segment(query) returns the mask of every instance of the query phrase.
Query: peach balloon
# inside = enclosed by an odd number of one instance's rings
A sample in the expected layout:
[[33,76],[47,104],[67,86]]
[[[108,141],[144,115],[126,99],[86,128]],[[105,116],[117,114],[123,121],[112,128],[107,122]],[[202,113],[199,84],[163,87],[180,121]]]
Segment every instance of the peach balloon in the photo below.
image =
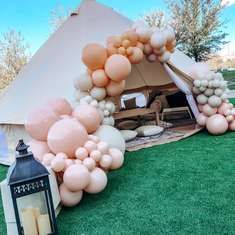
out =
[[132,46],[136,46],[138,40],[138,36],[136,32],[132,31],[127,31],[122,34],[122,39],[124,40],[126,39],[130,41],[130,45]]
[[35,158],[36,159],[40,161],[42,160],[42,158],[45,154],[50,152],[50,150],[47,144],[47,142],[39,141],[35,140],[31,140],[28,144],[30,146],[29,150],[32,151],[33,154]]
[[126,55],[126,51],[125,47],[119,47],[118,50],[118,54],[125,56]]
[[144,44],[140,42],[137,42],[136,47],[140,49],[142,52],[144,49]]
[[122,46],[125,48],[128,48],[131,44],[130,40],[126,39],[125,38],[122,42]]
[[83,105],[78,105],[74,110],[72,114],[72,116],[76,118],[81,124],[83,124],[89,134],[95,132],[93,131],[97,130],[101,123],[101,117],[98,110],[94,107],[91,105],[81,104]]
[[108,152],[108,144],[106,142],[102,141],[100,141],[97,145],[97,149],[103,154],[109,153]]
[[228,122],[232,122],[234,120],[234,116],[232,115],[228,115],[227,117],[226,115],[226,119]]
[[109,81],[109,79],[105,73],[106,72],[102,69],[101,69],[94,71],[92,74],[92,81],[95,86],[99,87],[103,87],[107,85]]
[[76,164],[82,164],[82,161],[79,159],[75,159],[74,162]]
[[50,166],[51,165],[51,161],[54,159],[55,155],[51,153],[47,153],[43,155],[42,160],[42,164],[46,166]]
[[71,159],[65,159],[65,170],[70,166],[74,164],[74,161]]
[[150,54],[147,58],[147,60],[151,63],[155,62],[157,60],[157,56],[154,54]]
[[118,82],[124,79],[130,74],[131,70],[131,65],[128,59],[122,55],[116,55],[113,55],[108,58],[105,64],[105,71],[109,78],[113,80],[114,81]]
[[101,167],[106,169],[110,168],[110,167],[112,163],[112,157],[110,155],[106,154],[104,154],[101,158],[100,162],[99,163]]
[[202,109],[204,105],[198,104],[197,107],[198,105],[198,109],[201,113],[202,111]]
[[217,108],[214,108],[209,105],[210,104],[205,104],[204,106],[203,104],[202,111],[206,116],[211,116],[217,113]]
[[112,45],[108,45],[107,50],[108,55],[110,56],[114,54],[117,54],[118,52],[117,48]]
[[60,152],[62,153],[58,153],[57,152],[56,157],[64,159],[64,160],[68,158],[68,156],[64,153]]
[[228,103],[225,102],[221,104],[218,109],[218,113],[222,115],[225,115],[223,114],[227,111],[226,110],[230,109],[231,105]]
[[56,98],[58,99],[53,99],[47,102],[47,106],[51,108],[54,112],[60,116],[61,115],[71,115],[72,111],[72,108],[70,104],[66,99],[62,98]]
[[106,88],[107,93],[108,95],[114,97],[112,96],[117,96],[121,94],[124,91],[125,87],[125,82],[126,84],[125,80],[123,80],[119,82],[110,81]]
[[62,152],[68,155],[69,156],[73,157],[77,148],[83,146],[87,139],[88,139],[88,135],[86,130],[84,126],[74,119],[64,119],[57,121],[50,129],[48,133],[48,145],[51,150],[55,153],[59,153]]
[[110,156],[111,154],[112,159],[112,163],[110,167],[111,170],[112,168],[112,170],[120,168],[123,164],[124,160],[124,156],[122,152],[118,149],[114,148],[110,148],[109,151]]
[[226,132],[228,128],[228,123],[226,119],[223,115],[219,114],[215,114],[207,119],[206,125],[207,129],[211,134],[218,135],[222,134]]
[[197,117],[196,119],[197,123],[201,126],[206,126],[206,122],[208,117],[206,116],[202,113],[200,113]]
[[114,47],[120,47],[122,44],[122,38],[119,36],[111,36],[107,38],[107,43],[110,44],[110,43],[114,45]]
[[99,162],[102,156],[102,153],[98,150],[94,150],[90,153],[90,157],[96,162]]
[[87,158],[83,160],[83,165],[90,171],[91,171],[95,168],[96,164],[95,160],[91,158]]
[[126,54],[129,55],[129,56],[133,54],[133,47],[128,47],[126,50]]
[[143,60],[144,56],[143,52],[140,48],[136,47],[135,48],[134,46],[133,51],[132,55],[131,55],[128,57],[131,63],[133,64],[137,64],[141,62]]
[[66,187],[64,183],[62,183],[59,188],[59,191],[62,204],[67,207],[71,207],[77,205],[81,200],[83,195],[83,191],[81,189],[80,191],[72,192]]
[[153,49],[150,44],[145,44],[144,47],[143,51],[145,55],[150,55],[153,51]]
[[232,131],[235,131],[235,120],[233,120],[229,125],[229,129]]
[[90,182],[86,188],[84,190],[85,192],[90,193],[92,194],[101,192],[106,186],[107,184],[107,177],[104,171],[101,169],[97,167],[95,169],[90,172]]
[[49,128],[59,119],[59,117],[54,111],[47,107],[42,107],[37,109],[36,109],[29,114],[26,120],[25,125],[26,130],[31,137],[37,140],[42,141],[46,141]]
[[95,150],[97,149],[97,147],[96,143],[95,143],[92,141],[88,140],[84,145],[84,147],[88,152],[89,153],[90,153]]
[[54,170],[52,171],[58,172],[63,171],[65,167],[65,159],[56,156],[56,157],[52,159],[51,164],[51,168]]
[[63,180],[66,187],[71,191],[78,191],[84,189],[90,182],[90,174],[88,170],[85,166],[78,164],[73,164],[66,169],[63,176]]
[[83,48],[82,55],[82,60],[87,67],[92,70],[95,70],[103,68],[104,65],[107,58],[107,53],[106,49],[102,46],[98,44],[94,43],[90,43],[92,44],[88,44]]
[[75,155],[77,159],[83,160],[88,157],[88,153],[87,149],[83,147],[78,147],[80,148],[76,149]]

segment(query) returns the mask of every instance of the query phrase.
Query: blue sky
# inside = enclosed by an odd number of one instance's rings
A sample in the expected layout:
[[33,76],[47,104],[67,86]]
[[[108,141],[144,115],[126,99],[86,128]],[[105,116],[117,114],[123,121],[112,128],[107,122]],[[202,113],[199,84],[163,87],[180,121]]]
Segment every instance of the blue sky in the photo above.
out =
[[[47,39],[50,34],[51,30],[49,23],[51,14],[49,13],[58,6],[62,6],[66,9],[68,8],[72,9],[76,9],[80,2],[79,0],[42,0],[38,1],[26,0],[1,0],[0,3],[1,8],[0,21],[0,33],[5,31],[10,28],[22,32],[27,42],[30,44],[32,53],[34,53],[43,43]],[[130,0],[97,0],[100,2],[113,8],[119,12],[133,19],[137,19],[146,12],[152,9],[157,9],[166,10],[166,6],[164,0],[140,0],[136,1]],[[224,10],[223,18],[229,20],[226,30],[229,34],[228,40],[232,42],[230,48],[235,50],[235,32],[234,28],[235,22],[235,3]]]

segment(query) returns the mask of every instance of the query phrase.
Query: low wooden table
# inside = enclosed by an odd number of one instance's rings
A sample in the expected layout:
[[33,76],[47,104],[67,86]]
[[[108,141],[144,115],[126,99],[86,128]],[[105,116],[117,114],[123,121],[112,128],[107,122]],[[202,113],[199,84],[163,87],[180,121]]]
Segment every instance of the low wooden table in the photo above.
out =
[[114,119],[117,120],[136,117],[138,118],[142,118],[140,117],[148,114],[155,114],[156,118],[157,119],[155,119],[157,126],[159,122],[159,113],[152,109],[146,108],[137,108],[135,109],[125,110],[115,113],[114,114]]
[[193,118],[191,112],[188,106],[184,106],[186,107],[179,107],[171,108],[167,108],[163,109],[161,116],[161,120],[163,121],[164,120],[164,116],[167,114],[174,114],[183,112],[187,112],[192,120]]

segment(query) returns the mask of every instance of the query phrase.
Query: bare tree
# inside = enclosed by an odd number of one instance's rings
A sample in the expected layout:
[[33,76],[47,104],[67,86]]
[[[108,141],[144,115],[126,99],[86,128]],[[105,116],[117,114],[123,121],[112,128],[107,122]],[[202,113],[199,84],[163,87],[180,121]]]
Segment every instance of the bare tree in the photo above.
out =
[[1,35],[0,42],[0,91],[7,87],[11,81],[15,79],[16,76],[24,65],[27,63],[30,57],[29,46],[25,41],[21,33],[13,30],[9,30]]
[[162,28],[166,26],[167,26],[167,22],[164,12],[160,10],[152,10],[152,11],[144,15],[143,18],[150,27],[155,27]]
[[52,32],[53,32],[59,28],[66,20],[68,18],[72,11],[71,9],[66,9],[61,5],[59,5],[55,7],[56,8],[51,11],[51,13],[50,22],[49,22],[52,28]]
[[[221,20],[221,14],[225,6],[221,4],[221,0],[165,0],[168,4],[171,15],[171,17],[168,23],[171,27],[175,29],[177,44],[178,48],[197,61],[206,60],[208,59],[210,54],[220,50],[223,45],[227,43],[225,39],[227,35],[223,30],[226,22]],[[152,13],[147,19],[155,17]],[[146,22],[150,22],[148,19]],[[151,26],[151,22],[149,25]]]

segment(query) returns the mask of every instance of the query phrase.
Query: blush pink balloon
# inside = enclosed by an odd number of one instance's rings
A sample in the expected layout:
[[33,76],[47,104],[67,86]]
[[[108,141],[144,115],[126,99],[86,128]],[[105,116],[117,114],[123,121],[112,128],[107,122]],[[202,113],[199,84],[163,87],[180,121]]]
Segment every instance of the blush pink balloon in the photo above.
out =
[[84,145],[84,147],[88,152],[89,153],[90,153],[95,150],[97,149],[97,147],[96,143],[95,143],[92,141],[88,140]]
[[90,154],[90,157],[94,160],[96,161],[94,162],[99,162],[102,156],[102,153],[101,152],[97,150],[93,150]]
[[75,154],[76,158],[80,160],[83,160],[88,157],[88,150],[87,149],[83,147],[80,147],[76,150]]
[[225,103],[222,103],[218,109],[218,113],[222,115],[224,115],[224,114],[227,110],[231,108],[231,105],[229,103],[223,102]]
[[101,158],[100,162],[99,163],[101,167],[106,169],[110,168],[110,167],[112,163],[112,157],[110,155],[106,154],[104,154]]
[[203,104],[202,111],[206,116],[211,116],[217,113],[217,108],[214,108],[209,105],[210,104],[205,104],[204,106]]
[[85,105],[78,105],[73,112],[73,117],[77,118],[85,127],[87,131],[89,134],[92,133],[97,130],[101,123],[101,117],[98,110],[94,107],[92,105],[88,105],[84,104]]
[[112,159],[112,163],[110,167],[111,170],[112,168],[112,170],[120,168],[123,164],[124,160],[124,156],[122,152],[118,149],[114,148],[110,148],[109,151],[110,156],[111,154]]
[[100,141],[97,145],[97,149],[103,154],[109,153],[108,152],[108,144],[106,142],[102,141]]
[[201,113],[202,111],[203,105],[199,104],[198,105],[198,109]]
[[216,114],[208,118],[206,123],[206,127],[209,132],[210,133],[214,135],[218,135],[222,134],[226,132],[228,128],[228,123],[226,119],[223,115],[219,114]]
[[50,166],[51,165],[51,161],[54,159],[55,155],[51,153],[47,153],[43,155],[42,160],[42,164],[46,166]]
[[64,184],[65,184],[67,188],[71,191],[78,191],[84,189],[90,182],[90,174],[87,168],[84,166],[80,164],[76,164],[69,166],[65,171],[63,177]]
[[123,80],[119,82],[110,81],[106,87],[107,94],[112,97],[114,96],[118,96],[118,95],[122,94],[125,88],[125,82],[126,84],[125,80]]
[[77,205],[81,200],[83,195],[83,191],[81,189],[80,191],[72,192],[66,187],[64,183],[62,183],[59,188],[59,190],[61,201],[64,206],[71,207]]
[[47,140],[47,136],[49,129],[59,118],[59,117],[54,111],[49,108],[45,107],[41,107],[41,108],[36,109],[29,114],[26,120],[25,124],[25,128],[26,130],[32,138],[33,138],[40,141],[45,141]]
[[77,121],[74,119],[63,119],[58,121],[57,121],[50,129],[48,133],[48,145],[51,150],[56,154],[62,152],[66,154],[71,157],[73,157],[77,148],[83,146],[87,139],[88,139],[88,135],[86,130],[83,125],[82,125]]
[[95,169],[90,172],[90,182],[86,188],[83,190],[85,191],[92,194],[101,192],[106,186],[107,184],[107,177],[105,172],[101,169],[97,167]]
[[91,171],[95,168],[96,164],[95,160],[94,160],[91,158],[87,158],[83,160],[83,165],[90,171]]
[[92,142],[98,143],[100,141],[99,137],[98,137],[94,135],[89,135],[89,140],[94,141]]
[[28,150],[32,151],[33,154],[35,158],[36,159],[40,161],[42,161],[43,154],[44,156],[45,154],[50,152],[50,150],[47,144],[47,142],[39,141],[35,140],[31,140],[28,144],[30,147],[30,149]]
[[200,113],[197,117],[196,119],[197,123],[201,126],[206,126],[206,122],[208,117],[206,116],[202,113]]
[[65,170],[70,166],[74,164],[74,161],[71,159],[65,159],[65,166],[64,170]]
[[47,106],[51,108],[54,112],[60,116],[61,115],[71,115],[72,111],[72,108],[70,104],[66,99],[62,98],[58,98],[50,100],[47,102]]
[[63,171],[65,167],[65,159],[61,157],[56,156],[56,157],[52,159],[51,163],[51,167],[53,171],[58,172]]

